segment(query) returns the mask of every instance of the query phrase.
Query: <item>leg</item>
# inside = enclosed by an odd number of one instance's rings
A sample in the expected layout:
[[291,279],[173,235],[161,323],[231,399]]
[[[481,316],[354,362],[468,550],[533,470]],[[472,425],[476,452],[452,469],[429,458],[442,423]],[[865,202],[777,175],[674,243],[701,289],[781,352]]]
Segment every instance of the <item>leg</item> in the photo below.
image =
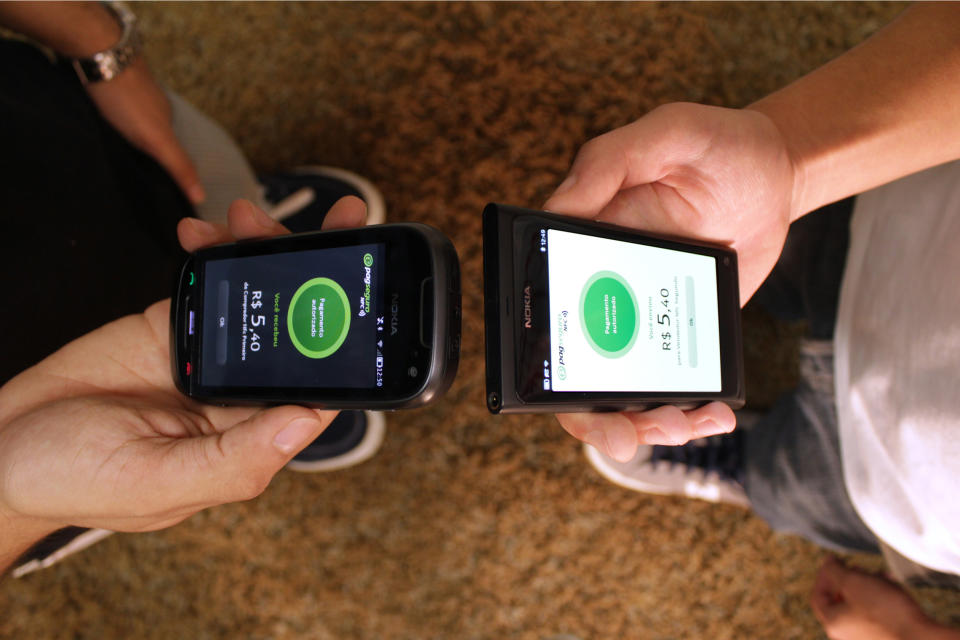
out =
[[849,242],[849,227],[853,209],[854,198],[848,198],[811,213],[792,224],[782,253],[777,265],[757,292],[752,300],[776,317],[789,321],[806,320],[809,325],[809,337],[820,340],[831,339],[836,321],[839,293]]
[[802,343],[800,357],[801,382],[798,388],[782,397],[771,411],[744,435],[744,481],[746,491],[755,511],[776,530],[799,534],[825,547],[837,550],[879,551],[876,539],[856,514],[845,487],[841,465],[833,380],[833,336],[840,288],[849,240],[849,222],[853,206],[852,198],[828,206],[801,219],[792,226],[782,255],[776,267],[755,297],[756,302],[776,316],[791,320],[807,320],[810,339]]
[[770,413],[760,419],[754,428],[745,433],[744,472],[745,489],[754,510],[776,530],[800,535],[824,547],[840,551],[879,552],[877,540],[855,512],[846,489],[841,465],[836,411],[833,393],[833,360],[832,343],[828,341],[809,341],[801,347],[801,382],[798,388],[781,398]]

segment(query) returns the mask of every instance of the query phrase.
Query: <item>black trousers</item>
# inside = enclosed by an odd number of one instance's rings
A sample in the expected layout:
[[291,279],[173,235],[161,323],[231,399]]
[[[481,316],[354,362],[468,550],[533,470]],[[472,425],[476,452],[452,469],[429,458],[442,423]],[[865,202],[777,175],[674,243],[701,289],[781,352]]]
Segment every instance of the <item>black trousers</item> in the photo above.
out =
[[0,312],[0,384],[72,340],[116,318],[141,311],[155,301],[169,296],[176,268],[184,256],[176,240],[175,225],[180,218],[193,214],[192,207],[166,172],[149,157],[132,147],[102,119],[72,71],[50,62],[40,51],[25,43],[0,39],[0,220],[0,278],[4,311]]

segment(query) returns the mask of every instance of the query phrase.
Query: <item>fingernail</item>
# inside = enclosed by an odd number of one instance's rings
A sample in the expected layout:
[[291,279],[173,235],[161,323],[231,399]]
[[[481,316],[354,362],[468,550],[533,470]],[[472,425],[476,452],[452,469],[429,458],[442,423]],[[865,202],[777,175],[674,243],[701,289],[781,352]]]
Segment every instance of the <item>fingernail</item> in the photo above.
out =
[[283,455],[288,455],[303,448],[307,444],[316,436],[318,424],[317,420],[301,418],[289,424],[276,434],[273,440],[274,445]]
[[269,216],[258,207],[250,203],[250,208],[253,212],[255,222],[264,229],[273,230],[275,223]]
[[605,452],[605,439],[604,434],[600,431],[591,431],[584,436],[583,440],[601,452]]
[[590,432],[584,436],[584,440],[602,453],[618,461],[625,462],[632,458],[636,451],[634,441],[627,438],[615,430],[605,432],[597,430]]
[[726,433],[730,431],[723,427],[713,419],[706,419],[696,424],[694,428],[696,437],[706,437]]
[[629,432],[622,429],[611,429],[606,432],[607,445],[607,449],[610,453],[610,457],[621,462],[626,462],[632,458],[637,452],[637,438],[632,426]]
[[652,445],[656,444],[663,445],[675,445],[676,443],[675,439],[669,436],[662,430],[658,428],[652,428],[641,431],[641,435],[645,444]]
[[189,224],[195,233],[208,236],[215,234],[217,230],[213,224],[203,220],[195,218],[187,218]]
[[577,180],[577,176],[574,174],[570,174],[556,189],[553,195],[556,196],[561,194],[569,190],[576,184]]
[[187,189],[187,196],[191,203],[195,205],[201,204],[205,199],[206,197],[204,188],[198,182]]

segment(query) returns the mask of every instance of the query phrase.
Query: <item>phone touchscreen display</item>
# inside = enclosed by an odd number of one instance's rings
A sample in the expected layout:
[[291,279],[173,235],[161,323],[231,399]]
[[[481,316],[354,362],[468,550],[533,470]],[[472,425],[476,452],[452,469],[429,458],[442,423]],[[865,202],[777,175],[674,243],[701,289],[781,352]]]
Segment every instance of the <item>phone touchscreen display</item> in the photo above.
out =
[[547,253],[550,339],[550,362],[544,368],[543,389],[558,392],[721,392],[721,377],[716,258],[704,255],[547,228],[541,251]]
[[213,260],[205,264],[201,340],[201,383],[206,386],[375,388],[382,386],[383,358],[378,342],[382,335],[377,319],[382,313],[384,244],[370,244]]

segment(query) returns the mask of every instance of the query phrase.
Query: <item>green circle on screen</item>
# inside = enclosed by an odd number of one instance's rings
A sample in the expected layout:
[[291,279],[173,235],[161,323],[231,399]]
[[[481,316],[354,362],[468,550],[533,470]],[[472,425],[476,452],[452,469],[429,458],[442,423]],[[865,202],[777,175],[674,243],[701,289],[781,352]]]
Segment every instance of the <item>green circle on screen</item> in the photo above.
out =
[[311,279],[299,287],[292,297],[287,316],[287,326],[292,343],[299,352],[308,357],[317,359],[326,357],[336,352],[346,338],[350,325],[350,317],[348,299],[344,289],[336,282],[328,278],[319,277]]
[[587,282],[582,291],[580,301],[580,319],[588,342],[594,350],[604,357],[617,358],[626,354],[635,342],[639,327],[638,321],[639,309],[637,301],[630,287],[623,277],[611,271],[602,271],[593,275]]

